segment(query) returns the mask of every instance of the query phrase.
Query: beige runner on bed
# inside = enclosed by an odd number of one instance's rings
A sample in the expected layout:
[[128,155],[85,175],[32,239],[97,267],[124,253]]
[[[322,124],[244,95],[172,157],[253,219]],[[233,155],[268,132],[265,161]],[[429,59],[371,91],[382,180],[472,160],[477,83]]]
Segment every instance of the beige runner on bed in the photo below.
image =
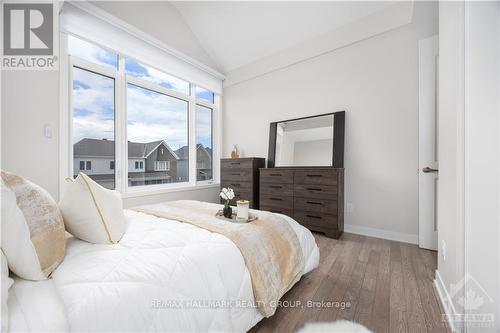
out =
[[163,218],[188,223],[207,230],[224,235],[232,241],[239,249],[243,256],[251,277],[254,296],[259,310],[265,317],[272,316],[276,310],[277,302],[301,277],[304,267],[304,259],[300,244],[295,232],[285,219],[272,213],[254,210],[251,212],[258,215],[258,219],[249,223],[232,223],[215,217],[216,212],[221,209],[221,205],[195,201],[186,201],[182,200],[147,206],[137,207],[132,210]]

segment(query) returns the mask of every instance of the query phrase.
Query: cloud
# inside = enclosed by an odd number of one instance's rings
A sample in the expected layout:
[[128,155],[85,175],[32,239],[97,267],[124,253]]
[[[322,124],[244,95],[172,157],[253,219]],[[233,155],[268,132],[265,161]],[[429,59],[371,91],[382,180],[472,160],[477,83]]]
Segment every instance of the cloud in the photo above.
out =
[[127,74],[128,74],[141,79],[163,87],[169,89],[175,90],[183,93],[187,95],[189,94],[189,83],[185,81],[172,76],[155,69],[139,63],[133,60],[127,58],[125,61],[125,67]]
[[84,138],[109,139],[114,139],[114,80],[107,77],[77,68],[73,68],[73,94],[72,98],[73,108],[73,144]]
[[69,54],[77,56],[85,60],[95,63],[114,68],[115,70],[118,66],[118,59],[117,54],[114,53],[101,48],[95,45],[82,40],[72,36],[69,36],[68,41],[68,48]]

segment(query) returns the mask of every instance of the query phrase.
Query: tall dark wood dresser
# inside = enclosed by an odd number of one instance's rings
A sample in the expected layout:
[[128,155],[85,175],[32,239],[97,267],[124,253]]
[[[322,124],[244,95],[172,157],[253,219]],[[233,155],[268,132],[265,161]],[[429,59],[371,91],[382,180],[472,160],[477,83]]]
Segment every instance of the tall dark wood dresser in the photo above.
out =
[[250,208],[259,209],[259,168],[265,167],[265,158],[248,157],[250,158],[225,159],[221,159],[221,188],[229,187],[233,189],[236,197],[229,203],[232,205],[236,205],[236,200],[249,200]]
[[331,167],[279,167],[275,168],[260,168],[260,209],[287,215],[294,218],[298,222],[311,230],[322,232],[329,237],[339,238],[343,232],[344,222],[344,169]]

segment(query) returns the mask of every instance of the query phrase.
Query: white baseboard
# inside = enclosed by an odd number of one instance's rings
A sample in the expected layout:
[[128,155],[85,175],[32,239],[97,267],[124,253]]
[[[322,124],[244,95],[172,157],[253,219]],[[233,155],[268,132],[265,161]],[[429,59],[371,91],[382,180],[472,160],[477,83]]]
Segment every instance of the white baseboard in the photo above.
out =
[[436,270],[435,275],[434,284],[438,293],[440,300],[448,320],[448,324],[452,332],[462,332],[462,328],[457,326],[458,323],[449,320],[450,318],[457,317],[457,312],[454,306],[450,296],[446,288],[438,270]]
[[373,237],[391,240],[407,243],[414,244],[418,244],[418,235],[414,234],[409,234],[381,229],[367,227],[348,224],[344,224],[344,232],[356,234]]

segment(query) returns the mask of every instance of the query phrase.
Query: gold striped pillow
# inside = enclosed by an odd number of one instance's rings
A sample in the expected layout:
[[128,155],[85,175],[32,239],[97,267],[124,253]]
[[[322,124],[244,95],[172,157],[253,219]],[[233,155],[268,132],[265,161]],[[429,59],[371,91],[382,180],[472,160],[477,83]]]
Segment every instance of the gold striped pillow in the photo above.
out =
[[63,219],[57,204],[46,190],[22,177],[2,170],[1,174],[2,182],[2,248],[6,256],[10,269],[23,279],[40,280],[48,278],[52,272],[62,261],[65,255],[65,231]]

